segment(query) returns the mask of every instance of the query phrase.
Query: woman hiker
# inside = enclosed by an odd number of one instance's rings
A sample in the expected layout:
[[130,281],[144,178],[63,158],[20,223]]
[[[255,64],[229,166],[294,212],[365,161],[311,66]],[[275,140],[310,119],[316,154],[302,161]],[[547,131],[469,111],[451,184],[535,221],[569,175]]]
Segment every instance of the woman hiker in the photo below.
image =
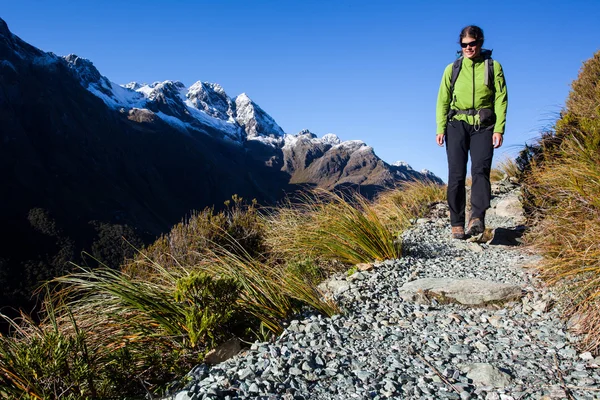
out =
[[[507,102],[507,89],[501,65],[496,61],[491,59],[491,50],[482,49],[484,37],[482,29],[476,26],[467,26],[460,32],[459,43],[462,49],[461,56],[445,68],[438,95],[436,111],[437,132],[436,141],[439,146],[443,146],[445,141],[449,169],[447,192],[453,238],[464,239],[468,236],[481,234],[485,228],[485,212],[490,206],[491,191],[490,174],[494,148],[499,148],[502,144],[506,120]],[[465,210],[466,200],[465,187],[466,169],[470,151],[472,184],[471,193],[471,212],[469,222],[465,233]]]

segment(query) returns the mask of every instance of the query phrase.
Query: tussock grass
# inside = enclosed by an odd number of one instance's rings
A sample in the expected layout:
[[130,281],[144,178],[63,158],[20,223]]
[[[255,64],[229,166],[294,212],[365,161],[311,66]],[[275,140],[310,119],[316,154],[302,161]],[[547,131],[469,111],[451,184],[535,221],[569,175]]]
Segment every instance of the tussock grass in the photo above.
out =
[[335,270],[346,270],[348,265],[400,257],[401,251],[400,234],[411,225],[411,220],[424,215],[430,204],[446,199],[445,187],[432,183],[416,182],[406,182],[397,189],[381,192],[373,202],[357,194],[346,196],[342,194],[321,190],[303,195],[298,203],[289,201],[266,217],[268,229],[267,243],[282,258],[296,260],[299,255],[319,263],[326,261],[333,263]]
[[529,242],[544,253],[545,258],[540,267],[542,277],[559,288],[566,311],[566,317],[578,315],[581,333],[585,335],[583,346],[597,352],[600,346],[600,240],[600,166],[600,51],[593,58],[585,63],[567,101],[567,107],[555,127],[555,132],[545,134],[535,148],[534,156],[529,159],[528,172],[525,181],[525,191],[529,208],[533,210],[534,227],[528,237]]
[[266,218],[271,231],[266,242],[284,258],[295,258],[299,255],[320,260],[338,261],[347,264],[354,264],[399,257],[401,249],[395,241],[395,237],[382,220],[371,203],[359,194],[348,196],[324,190],[316,190],[301,196],[301,202],[294,203],[290,201]]
[[521,172],[517,163],[515,159],[508,156],[504,156],[506,157],[499,161],[496,168],[504,175],[510,178],[514,178],[519,179],[521,175]]
[[269,266],[240,251],[235,253],[223,248],[213,253],[209,269],[213,274],[231,277],[240,285],[240,295],[238,302],[243,310],[260,320],[262,326],[274,333],[282,333],[282,322],[291,315],[300,311],[303,305],[307,305],[329,316],[339,313],[339,309],[332,301],[324,300],[322,294],[313,284],[302,279],[301,275],[291,272],[281,265]]
[[508,156],[506,156],[497,163],[496,167],[492,168],[490,175],[490,182],[498,182],[505,178],[505,177],[519,179],[521,175],[521,171],[520,171],[516,160]]
[[399,234],[410,225],[412,219],[418,218],[426,216],[430,206],[435,203],[446,201],[446,186],[440,185],[431,182],[413,181],[404,183],[394,190],[382,192],[376,199],[374,206],[381,217],[390,223],[389,228]]

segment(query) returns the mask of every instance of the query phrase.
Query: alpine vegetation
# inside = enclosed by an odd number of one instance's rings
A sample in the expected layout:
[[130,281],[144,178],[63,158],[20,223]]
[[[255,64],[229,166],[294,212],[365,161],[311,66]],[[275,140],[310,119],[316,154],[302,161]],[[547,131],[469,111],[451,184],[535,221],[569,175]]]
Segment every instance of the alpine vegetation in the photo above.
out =
[[400,237],[405,228],[431,203],[442,199],[435,196],[441,190],[435,183],[405,188],[406,193],[397,194],[397,189],[381,198],[395,198],[394,208],[352,193],[347,195],[320,190],[299,195],[300,203],[287,202],[279,208],[262,209],[255,201],[248,203],[237,195],[227,202],[224,210],[217,212],[210,208],[194,213],[122,266],[121,271],[106,267],[93,269],[81,268],[70,274],[56,278],[45,285],[47,293],[39,322],[23,314],[18,320],[2,316],[12,327],[10,335],[0,337],[0,398],[18,398],[31,399],[62,398],[73,399],[136,396],[145,393],[161,393],[193,367],[202,362],[209,351],[232,338],[266,340],[283,331],[286,321],[309,310],[327,316],[340,313],[340,308],[317,286],[332,270],[327,268],[346,269],[357,263],[380,261],[401,257]]
[[526,170],[526,199],[532,212],[535,223],[529,238],[530,242],[544,254],[544,259],[540,267],[543,278],[560,288],[567,317],[571,318],[573,324],[585,337],[584,344],[587,349],[597,351],[600,347],[600,229],[600,51],[582,65],[578,78],[573,83],[565,108],[555,125],[554,130],[543,135],[535,145],[527,147],[521,154],[520,161],[522,169]]

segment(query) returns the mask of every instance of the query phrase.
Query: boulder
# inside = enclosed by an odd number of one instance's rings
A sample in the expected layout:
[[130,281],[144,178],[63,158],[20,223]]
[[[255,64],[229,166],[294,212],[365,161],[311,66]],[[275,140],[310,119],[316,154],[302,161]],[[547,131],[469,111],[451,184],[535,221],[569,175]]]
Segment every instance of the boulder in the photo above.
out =
[[457,279],[435,278],[426,278],[417,280],[404,284],[399,290],[399,295],[405,300],[410,301],[414,301],[425,298],[429,299],[434,298],[439,302],[443,303],[451,302],[474,306],[482,306],[490,304],[500,304],[520,298],[523,295],[520,286],[476,279]]
[[461,366],[461,370],[467,374],[467,378],[471,379],[475,385],[488,387],[503,388],[510,385],[512,380],[511,376],[507,373],[488,363],[474,363]]
[[215,365],[227,360],[239,353],[241,350],[241,346],[240,341],[236,338],[232,338],[206,354],[204,361],[206,364]]
[[499,201],[495,207],[495,214],[500,217],[508,217],[513,218],[519,221],[523,221],[525,220],[523,208],[521,201],[516,193],[512,193]]

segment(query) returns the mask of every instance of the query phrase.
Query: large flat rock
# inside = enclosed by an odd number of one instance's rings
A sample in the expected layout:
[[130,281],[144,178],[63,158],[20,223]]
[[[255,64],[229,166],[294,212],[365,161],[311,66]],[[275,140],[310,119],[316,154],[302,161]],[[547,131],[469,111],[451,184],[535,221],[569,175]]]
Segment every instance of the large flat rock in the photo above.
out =
[[486,363],[475,363],[461,366],[461,370],[467,374],[467,378],[471,379],[476,386],[489,386],[499,388],[503,388],[508,386],[512,383],[512,379],[509,374],[490,364]]
[[451,302],[474,306],[482,306],[490,304],[500,304],[520,298],[522,294],[520,286],[476,279],[457,279],[435,278],[426,278],[410,282],[403,285],[399,290],[399,294],[404,300],[411,301],[422,301],[434,298],[439,302]]

